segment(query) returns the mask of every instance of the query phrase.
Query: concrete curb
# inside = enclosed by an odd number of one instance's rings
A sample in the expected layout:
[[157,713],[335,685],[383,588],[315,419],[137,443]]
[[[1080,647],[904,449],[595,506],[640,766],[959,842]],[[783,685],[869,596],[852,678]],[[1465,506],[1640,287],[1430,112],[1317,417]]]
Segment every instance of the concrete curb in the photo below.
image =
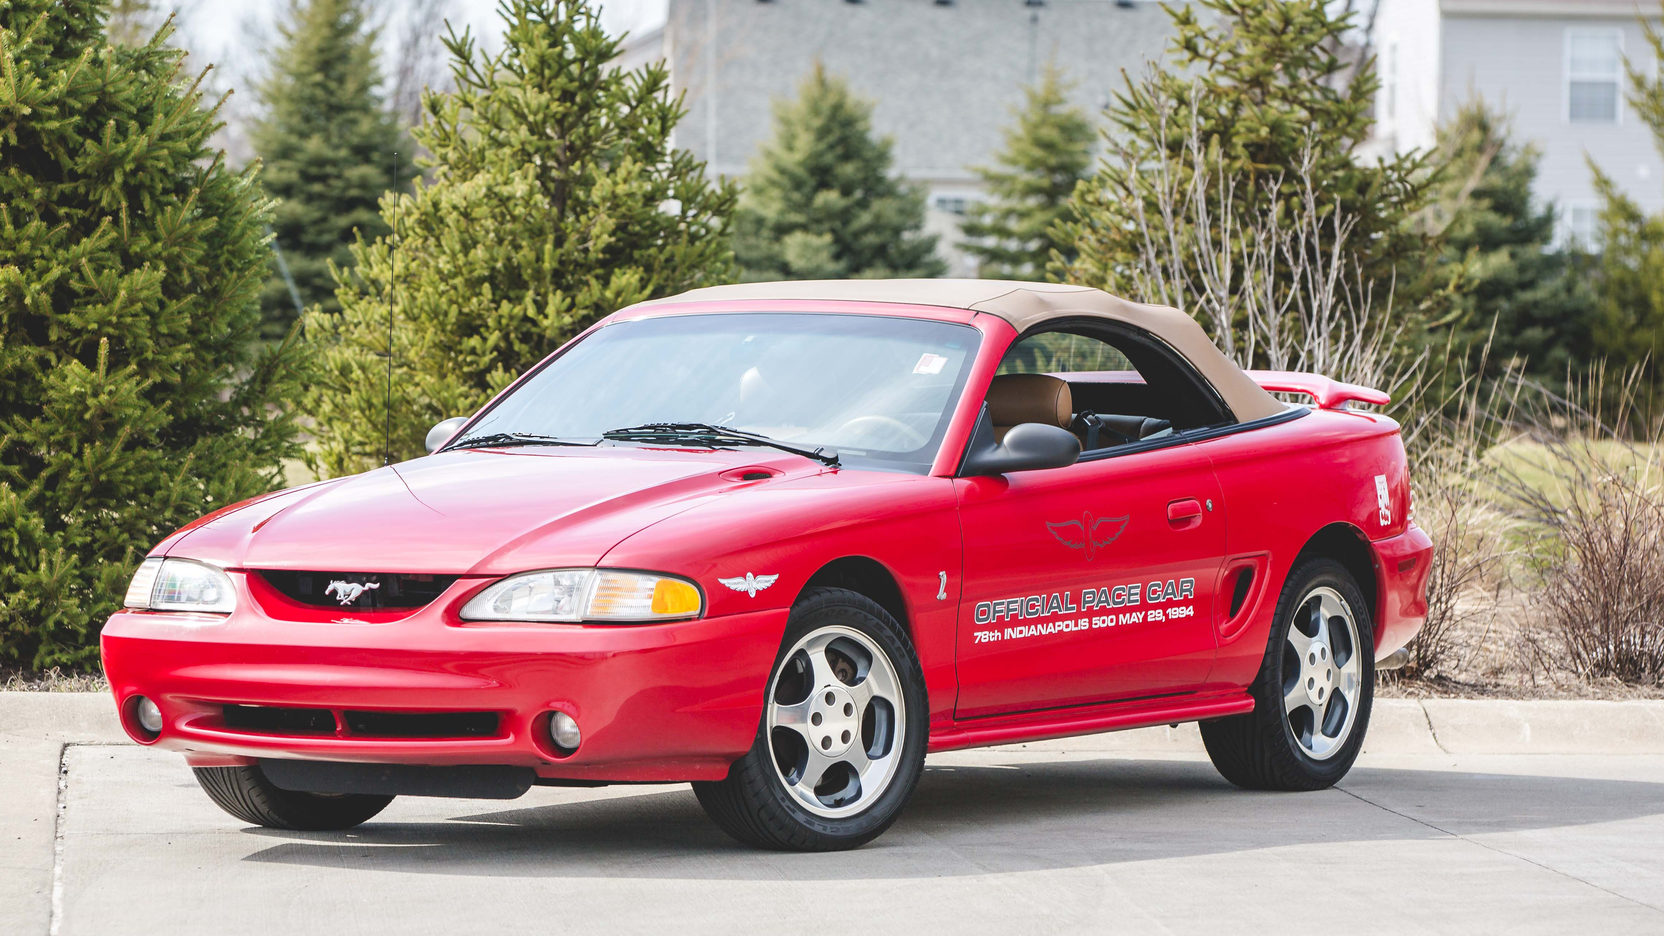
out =
[[[1535,701],[1439,699],[1379,699],[1375,704],[1364,753],[1391,754],[1664,754],[1664,701],[1601,701],[1567,700]],[[118,722],[110,696],[105,693],[59,693],[0,691],[0,736],[65,743],[120,743],[128,740]],[[1011,750],[1025,751],[1182,754],[1202,751],[1199,732],[1193,723],[1009,746]]]

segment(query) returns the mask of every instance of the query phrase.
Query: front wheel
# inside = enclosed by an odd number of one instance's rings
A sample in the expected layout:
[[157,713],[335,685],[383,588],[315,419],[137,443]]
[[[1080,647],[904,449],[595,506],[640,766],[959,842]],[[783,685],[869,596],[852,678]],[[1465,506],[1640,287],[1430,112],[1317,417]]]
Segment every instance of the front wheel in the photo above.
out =
[[244,822],[269,828],[305,831],[336,831],[355,827],[380,813],[392,800],[392,796],[353,794],[324,794],[284,790],[274,785],[256,765],[193,768],[196,779],[210,798],[227,813]]
[[1250,691],[1256,706],[1251,713],[1204,722],[1200,727],[1207,752],[1219,772],[1232,783],[1249,789],[1303,791],[1330,787],[1348,772],[1361,748],[1370,713],[1374,686],[1374,651],[1372,617],[1367,603],[1351,574],[1340,563],[1327,559],[1301,561],[1291,572],[1277,606],[1266,655]]
[[751,751],[734,764],[725,780],[693,784],[698,800],[719,827],[746,844],[781,850],[822,851],[855,848],[877,837],[894,821],[913,791],[922,770],[928,731],[927,701],[920,668],[910,643],[896,620],[872,600],[846,589],[818,588],[808,592],[792,611],[785,640],[767,685],[764,716]]

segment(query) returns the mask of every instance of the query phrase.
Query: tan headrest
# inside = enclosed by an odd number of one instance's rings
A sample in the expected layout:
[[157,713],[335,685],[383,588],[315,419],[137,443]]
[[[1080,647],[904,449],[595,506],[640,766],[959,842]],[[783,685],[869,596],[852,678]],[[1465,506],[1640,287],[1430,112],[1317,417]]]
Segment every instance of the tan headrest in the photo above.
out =
[[1067,428],[1072,420],[1072,398],[1068,383],[1056,377],[1042,374],[1009,374],[993,377],[986,399],[992,424],[996,427],[1009,427],[1024,423],[1045,423]]

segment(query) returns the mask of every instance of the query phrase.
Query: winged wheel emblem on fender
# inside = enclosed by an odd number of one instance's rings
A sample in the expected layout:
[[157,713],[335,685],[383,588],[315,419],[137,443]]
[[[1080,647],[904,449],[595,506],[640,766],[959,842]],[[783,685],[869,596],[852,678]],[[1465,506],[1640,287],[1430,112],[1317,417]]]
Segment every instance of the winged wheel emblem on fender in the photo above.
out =
[[1116,517],[1096,518],[1089,512],[1083,512],[1081,519],[1056,523],[1046,522],[1047,528],[1060,543],[1072,549],[1084,550],[1086,559],[1090,561],[1098,550],[1111,544],[1121,535],[1130,519],[1130,515]]
[[772,586],[779,579],[779,574],[761,575],[755,575],[748,572],[742,577],[718,578],[719,583],[733,590],[747,593],[750,597],[755,598],[757,593]]

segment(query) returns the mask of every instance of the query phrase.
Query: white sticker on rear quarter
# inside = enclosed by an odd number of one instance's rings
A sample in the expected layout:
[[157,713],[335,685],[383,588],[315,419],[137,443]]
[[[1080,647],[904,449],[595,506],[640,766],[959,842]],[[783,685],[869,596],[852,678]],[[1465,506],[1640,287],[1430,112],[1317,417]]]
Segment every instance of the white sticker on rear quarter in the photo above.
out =
[[944,356],[926,352],[922,355],[911,373],[917,375],[935,375],[940,374],[949,359]]
[[1377,496],[1379,512],[1378,517],[1381,526],[1386,527],[1391,525],[1392,519],[1390,495],[1386,476],[1383,474],[1374,476],[1374,480]]

